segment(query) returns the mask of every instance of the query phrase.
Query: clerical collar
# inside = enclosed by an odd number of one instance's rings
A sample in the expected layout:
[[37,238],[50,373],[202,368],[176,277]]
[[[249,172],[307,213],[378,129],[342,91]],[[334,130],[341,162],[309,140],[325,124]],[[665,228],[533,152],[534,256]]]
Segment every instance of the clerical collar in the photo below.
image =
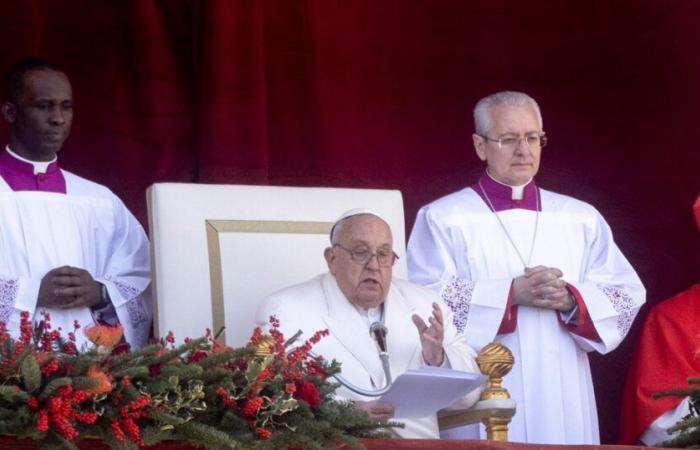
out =
[[49,166],[57,162],[57,155],[50,161],[45,162],[43,161],[33,161],[25,158],[17,154],[10,149],[9,144],[5,148],[8,153],[13,157],[18,160],[27,164],[32,165],[34,175],[47,173]]
[[56,157],[53,161],[45,162],[37,162],[25,159],[10,150],[9,146],[6,146],[5,152],[0,153],[0,175],[13,191],[36,191],[60,193],[66,193],[66,185],[64,176],[58,166]]
[[383,305],[373,308],[363,308],[353,304],[353,305],[361,316],[367,322],[368,326],[375,322],[383,322]]
[[[511,186],[498,181],[491,176],[486,171],[472,188],[487,204],[489,200],[496,211],[500,211],[517,208],[525,209],[535,211],[538,209],[538,190],[534,178],[530,179],[527,183],[521,186]],[[479,185],[480,183],[483,188],[483,192]],[[488,195],[488,201],[484,196]]]

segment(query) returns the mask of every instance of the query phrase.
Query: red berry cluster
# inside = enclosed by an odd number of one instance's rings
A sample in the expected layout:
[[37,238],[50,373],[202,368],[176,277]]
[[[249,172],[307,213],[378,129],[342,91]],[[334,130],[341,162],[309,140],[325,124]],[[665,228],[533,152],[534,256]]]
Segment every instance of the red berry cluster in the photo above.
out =
[[248,346],[255,346],[259,344],[261,342],[263,335],[262,329],[259,327],[255,327],[255,328],[252,335],[250,339],[249,338]]
[[256,429],[255,427],[255,432],[260,438],[264,439],[268,439],[271,437],[272,433],[269,429],[261,427],[257,427]]
[[320,394],[318,390],[314,384],[310,382],[303,380],[299,380],[296,384],[296,388],[295,397],[308,403],[310,407],[315,408],[320,405]]
[[65,353],[74,355],[77,354],[77,348],[75,343],[70,341],[68,341],[63,343],[62,351]]
[[318,331],[307,340],[300,346],[294,349],[291,353],[288,358],[290,364],[295,364],[300,361],[306,360],[313,346],[319,342],[321,338],[329,335],[329,331],[326,329]]
[[85,401],[92,397],[90,393],[84,390],[75,390],[70,386],[62,386],[52,395],[48,397],[45,408],[39,409],[39,404],[36,397],[31,397],[27,402],[28,406],[33,410],[38,410],[37,427],[40,431],[45,432],[52,428],[67,440],[71,440],[78,436],[78,432],[75,427],[77,423],[92,424],[97,420],[98,416],[94,411],[82,411],[80,405]]
[[[77,354],[75,331],[79,329],[80,325],[77,320],[74,320],[74,330],[68,333],[68,340],[61,344],[62,339],[61,328],[52,331],[50,314],[44,310],[41,312],[42,318],[39,322],[34,332],[38,337],[39,344],[36,346],[39,351],[49,352],[61,350],[69,354]],[[31,330],[31,322],[27,316],[27,320]]]
[[61,337],[60,330],[50,330],[50,325],[42,320],[38,323],[38,328],[44,331],[41,333],[40,344],[37,349],[49,352],[53,350],[53,343],[58,342]]
[[244,400],[240,410],[243,417],[248,418],[254,417],[263,404],[263,397],[254,397],[256,398],[248,399]]
[[48,363],[44,364],[41,368],[41,372],[44,377],[48,377],[54,373],[59,369],[59,364],[57,359],[51,359]]
[[39,409],[39,405],[38,400],[35,396],[31,396],[26,402],[30,409],[34,410],[35,411]]
[[309,359],[305,362],[307,372],[309,376],[315,376],[319,377],[323,379],[327,378],[328,374],[326,372],[323,368],[323,359],[321,356],[317,356],[317,357]]
[[30,345],[32,338],[32,323],[30,319],[28,311],[22,311],[20,314],[20,343],[26,345]]
[[236,405],[236,401],[235,400],[226,389],[222,386],[220,386],[216,391],[217,395],[221,398],[223,404],[228,407],[232,407]]
[[204,351],[198,350],[192,352],[188,355],[187,360],[186,360],[188,364],[195,363],[204,359],[209,355]]
[[256,378],[259,381],[263,381],[267,379],[272,378],[274,377],[274,373],[272,369],[268,366],[259,372]]
[[113,419],[110,423],[111,428],[116,439],[123,443],[127,438],[143,447],[145,444],[141,436],[141,430],[136,421],[140,418],[146,416],[147,412],[146,409],[149,405],[151,401],[150,395],[146,394],[142,394],[134,400],[122,406],[120,410],[120,417],[117,419]]

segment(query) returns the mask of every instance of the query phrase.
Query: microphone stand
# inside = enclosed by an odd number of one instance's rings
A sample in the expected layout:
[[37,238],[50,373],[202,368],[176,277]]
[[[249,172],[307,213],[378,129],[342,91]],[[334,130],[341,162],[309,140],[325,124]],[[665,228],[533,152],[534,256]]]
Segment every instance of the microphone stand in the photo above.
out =
[[338,374],[332,376],[344,386],[355,393],[366,396],[375,397],[381,396],[389,390],[392,383],[392,379],[390,371],[389,358],[387,350],[386,340],[387,328],[380,322],[374,322],[370,327],[370,335],[374,337],[379,351],[379,355],[385,376],[386,382],[384,387],[378,389],[370,390],[361,388],[355,385]]

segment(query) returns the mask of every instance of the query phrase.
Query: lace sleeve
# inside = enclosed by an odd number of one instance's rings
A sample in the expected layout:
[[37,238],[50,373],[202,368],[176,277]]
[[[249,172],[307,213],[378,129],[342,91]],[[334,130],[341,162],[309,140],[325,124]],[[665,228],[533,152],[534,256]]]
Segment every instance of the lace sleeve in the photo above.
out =
[[143,292],[134,287],[122,281],[115,280],[111,280],[119,291],[123,298],[127,300],[126,305],[130,321],[134,326],[141,323],[149,320],[149,315],[144,305],[145,298]]
[[13,311],[17,296],[19,284],[17,278],[5,278],[0,276],[0,321],[7,323]]
[[636,307],[633,299],[622,287],[599,284],[597,286],[609,300],[615,310],[618,314],[617,321],[617,329],[620,336],[624,337],[630,329],[636,313]]
[[466,326],[475,283],[471,281],[467,281],[455,276],[453,276],[443,287],[440,294],[445,303],[450,307],[453,312],[453,321],[455,326],[459,332],[463,332]]

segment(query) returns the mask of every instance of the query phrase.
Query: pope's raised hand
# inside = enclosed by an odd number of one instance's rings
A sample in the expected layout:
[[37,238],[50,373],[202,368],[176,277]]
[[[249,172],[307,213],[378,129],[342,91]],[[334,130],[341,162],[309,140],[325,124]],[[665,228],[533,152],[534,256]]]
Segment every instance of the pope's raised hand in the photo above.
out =
[[443,317],[440,308],[437,303],[433,303],[432,317],[428,317],[429,325],[425,323],[421,317],[415,314],[411,317],[418,331],[422,347],[422,355],[426,363],[432,366],[441,366],[444,360],[444,353],[443,344],[444,334]]

